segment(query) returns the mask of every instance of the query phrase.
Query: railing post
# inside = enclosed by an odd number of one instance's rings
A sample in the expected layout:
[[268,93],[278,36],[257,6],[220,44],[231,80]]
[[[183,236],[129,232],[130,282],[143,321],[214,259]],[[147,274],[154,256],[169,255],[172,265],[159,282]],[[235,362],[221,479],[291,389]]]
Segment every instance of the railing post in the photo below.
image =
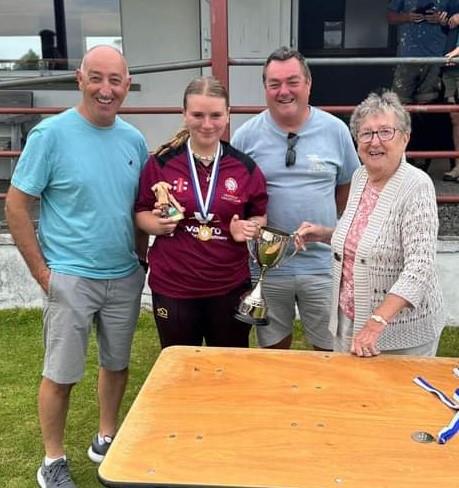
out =
[[[228,9],[227,0],[211,0],[210,4],[211,10],[211,63],[213,76],[221,81],[229,93],[229,74],[228,51]],[[223,138],[229,140],[229,123]]]

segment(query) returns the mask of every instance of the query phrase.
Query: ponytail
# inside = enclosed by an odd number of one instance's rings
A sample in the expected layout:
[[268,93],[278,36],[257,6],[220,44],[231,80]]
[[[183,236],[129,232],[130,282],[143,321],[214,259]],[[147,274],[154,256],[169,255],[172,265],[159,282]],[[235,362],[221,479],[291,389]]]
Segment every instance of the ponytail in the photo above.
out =
[[188,128],[182,128],[168,141],[157,148],[153,153],[155,156],[159,156],[170,150],[175,149],[180,146],[186,142],[190,135]]

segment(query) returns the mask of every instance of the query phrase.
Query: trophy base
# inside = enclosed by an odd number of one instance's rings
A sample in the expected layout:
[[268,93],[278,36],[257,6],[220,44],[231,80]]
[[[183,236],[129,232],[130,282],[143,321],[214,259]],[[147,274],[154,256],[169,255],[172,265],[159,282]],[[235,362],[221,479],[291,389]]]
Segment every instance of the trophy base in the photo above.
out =
[[269,325],[269,319],[267,318],[256,318],[246,315],[242,314],[238,312],[234,316],[237,320],[241,321],[250,325],[261,326],[265,326]]

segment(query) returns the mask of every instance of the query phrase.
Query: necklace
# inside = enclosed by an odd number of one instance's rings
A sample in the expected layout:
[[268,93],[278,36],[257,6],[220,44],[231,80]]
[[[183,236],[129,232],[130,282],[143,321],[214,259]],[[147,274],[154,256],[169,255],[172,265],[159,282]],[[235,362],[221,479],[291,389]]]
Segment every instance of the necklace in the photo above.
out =
[[207,156],[205,155],[201,155],[195,152],[193,152],[193,156],[201,161],[212,162],[215,160],[215,153],[212,155]]

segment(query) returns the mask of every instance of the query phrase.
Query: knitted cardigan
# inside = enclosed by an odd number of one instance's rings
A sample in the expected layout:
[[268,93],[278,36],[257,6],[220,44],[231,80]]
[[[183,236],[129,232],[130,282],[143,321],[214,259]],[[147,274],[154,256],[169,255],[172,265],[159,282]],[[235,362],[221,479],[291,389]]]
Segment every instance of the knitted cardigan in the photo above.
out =
[[[354,303],[355,307],[354,334],[361,330],[377,306],[383,302],[387,293],[392,293],[406,299],[411,305],[398,313],[384,330],[378,341],[378,346],[381,350],[400,349],[422,345],[439,336],[444,325],[443,300],[436,270],[436,244],[438,228],[438,218],[435,191],[430,177],[403,160],[398,169],[386,184],[369,219],[367,227],[360,239],[356,252],[354,267]],[[332,310],[329,328],[333,335],[337,334],[340,284],[341,280],[344,242],[355,214],[368,177],[366,169],[363,165],[354,173],[347,206],[332,237],[333,265],[333,283]]]

